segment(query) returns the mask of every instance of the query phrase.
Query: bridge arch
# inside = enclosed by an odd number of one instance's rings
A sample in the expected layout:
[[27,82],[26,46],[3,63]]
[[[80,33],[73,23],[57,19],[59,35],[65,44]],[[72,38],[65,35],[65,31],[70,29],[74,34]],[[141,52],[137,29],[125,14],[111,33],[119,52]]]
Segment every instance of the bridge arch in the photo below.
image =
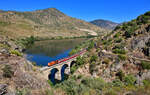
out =
[[67,78],[70,71],[70,69],[68,65],[69,64],[64,64],[61,69],[61,79],[62,81]]
[[56,68],[52,68],[54,69],[51,69],[49,76],[48,74],[49,81],[50,79],[52,83],[55,84],[56,82],[56,73],[60,71]]
[[73,60],[70,64],[70,69],[74,64],[75,66],[76,61]]

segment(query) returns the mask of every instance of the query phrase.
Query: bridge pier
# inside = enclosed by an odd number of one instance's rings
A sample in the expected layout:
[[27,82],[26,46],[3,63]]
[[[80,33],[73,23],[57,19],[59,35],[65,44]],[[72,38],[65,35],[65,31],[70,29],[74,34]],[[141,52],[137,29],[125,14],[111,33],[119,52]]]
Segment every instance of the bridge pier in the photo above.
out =
[[61,80],[61,71],[59,70],[55,75],[55,79],[60,80]]
[[70,67],[67,67],[64,73],[68,75],[70,74]]

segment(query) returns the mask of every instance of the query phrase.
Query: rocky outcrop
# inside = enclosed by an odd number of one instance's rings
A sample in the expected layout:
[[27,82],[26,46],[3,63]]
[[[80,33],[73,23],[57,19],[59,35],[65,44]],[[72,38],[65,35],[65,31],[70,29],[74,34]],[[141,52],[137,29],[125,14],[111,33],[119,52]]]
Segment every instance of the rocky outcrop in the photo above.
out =
[[134,50],[143,48],[147,45],[146,44],[150,38],[150,36],[149,35],[145,35],[145,36],[134,38],[131,42],[131,49],[132,49]]
[[[0,79],[1,83],[5,84],[9,84],[7,86],[7,91],[10,93],[16,93],[16,90],[29,89],[32,93],[32,90],[35,90],[40,91],[40,89],[44,89],[49,88],[49,86],[47,82],[47,80],[43,79],[41,74],[38,70],[38,67],[33,66],[31,62],[27,61],[25,58],[19,57],[14,55],[0,54]],[[9,65],[11,67],[11,71],[13,71],[14,72],[11,78],[7,78],[4,76],[3,75],[4,72],[3,69],[5,66],[5,65]],[[14,95],[12,94],[7,94],[10,95]]]
[[7,93],[7,86],[9,85],[5,84],[0,84],[0,95],[3,95]]

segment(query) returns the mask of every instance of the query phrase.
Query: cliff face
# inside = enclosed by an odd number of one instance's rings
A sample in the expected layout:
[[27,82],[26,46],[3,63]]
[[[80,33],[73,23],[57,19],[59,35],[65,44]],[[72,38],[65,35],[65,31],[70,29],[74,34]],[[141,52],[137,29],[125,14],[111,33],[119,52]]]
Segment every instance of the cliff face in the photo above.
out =
[[[93,35],[88,32],[91,31],[92,31],[97,34],[95,35],[101,34],[106,30],[98,27],[85,21],[70,17],[66,15],[58,10],[54,8],[47,8],[49,9],[40,10],[29,12],[25,12],[7,11],[0,11],[0,34],[9,36],[13,38],[25,37],[33,35],[34,36],[36,36],[44,38],[56,37],[60,36],[65,37],[84,36]],[[85,30],[85,29],[89,31],[83,31]]]

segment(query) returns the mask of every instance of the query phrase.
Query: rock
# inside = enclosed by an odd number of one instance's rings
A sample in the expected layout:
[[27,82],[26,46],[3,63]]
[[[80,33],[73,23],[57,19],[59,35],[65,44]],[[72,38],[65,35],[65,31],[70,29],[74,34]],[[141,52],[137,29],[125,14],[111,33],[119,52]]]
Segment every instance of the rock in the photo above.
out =
[[136,49],[140,49],[146,46],[146,41],[147,43],[150,37],[148,34],[148,36],[146,35],[147,36],[138,37],[131,41],[131,48],[135,50]]
[[0,95],[6,94],[7,92],[7,84],[0,84]]
[[139,73],[136,78],[137,78],[136,84],[137,83],[139,85],[143,85],[143,80],[148,79],[150,79],[150,70],[146,72],[143,72],[145,73],[139,72]]
[[150,32],[150,24],[147,28],[146,26],[146,31],[149,32]]
[[150,56],[150,47],[146,48],[141,48],[143,49],[142,52],[143,52],[145,56]]
[[0,53],[7,54],[10,52],[6,49],[2,49],[1,48]]

